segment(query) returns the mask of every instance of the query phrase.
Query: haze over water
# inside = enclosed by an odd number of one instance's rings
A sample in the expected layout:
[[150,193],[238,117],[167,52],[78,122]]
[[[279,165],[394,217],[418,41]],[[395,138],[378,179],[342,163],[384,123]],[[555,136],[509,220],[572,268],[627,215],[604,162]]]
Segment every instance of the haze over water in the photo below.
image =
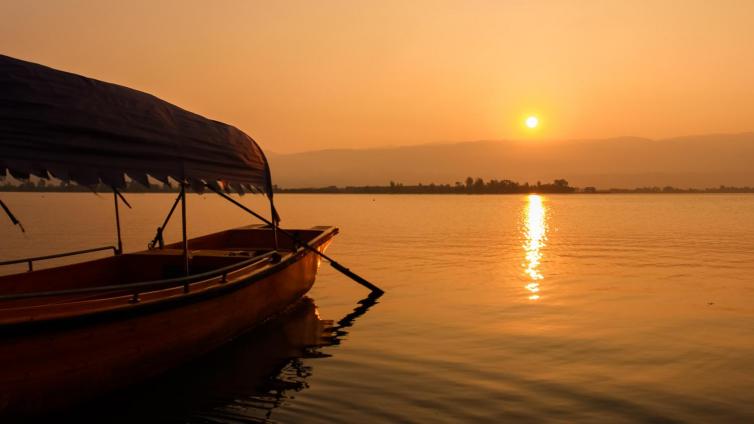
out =
[[[77,411],[92,420],[144,420],[197,422],[268,419],[279,422],[438,422],[519,420],[618,422],[645,421],[750,421],[754,419],[754,304],[754,195],[371,196],[349,195],[279,195],[277,199],[285,227],[335,224],[342,230],[327,253],[385,289],[387,294],[340,337],[338,345],[294,349],[274,337],[322,332],[299,323],[295,314],[167,377],[127,393],[119,407],[99,409],[92,404]],[[109,195],[5,193],[3,198],[29,230],[26,238],[7,222],[0,224],[0,259],[49,253],[113,243],[112,200]],[[310,296],[320,316],[309,310],[309,320],[338,320],[350,312],[366,292],[324,265]],[[126,194],[134,209],[121,211],[127,252],[144,248],[174,198],[168,194]],[[253,222],[215,196],[189,196],[189,226],[193,236]],[[262,197],[244,196],[243,201],[262,210]],[[192,376],[195,371],[217,378],[213,385]],[[140,403],[164,406],[157,417]],[[178,227],[176,219],[165,239],[176,240]],[[175,393],[193,393],[192,400],[175,399]],[[251,364],[259,364],[264,375],[253,374]]]

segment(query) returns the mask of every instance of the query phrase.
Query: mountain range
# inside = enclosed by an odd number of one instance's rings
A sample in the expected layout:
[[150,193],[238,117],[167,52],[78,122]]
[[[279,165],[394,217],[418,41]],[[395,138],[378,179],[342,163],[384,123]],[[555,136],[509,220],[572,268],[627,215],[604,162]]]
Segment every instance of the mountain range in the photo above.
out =
[[754,186],[754,132],[749,133],[691,136],[657,140],[633,137],[559,141],[478,141],[362,149],[332,149],[289,154],[268,154],[274,180],[278,186],[288,188],[360,185],[388,185],[390,181],[407,184],[453,184],[468,177],[536,183],[564,178],[574,186],[595,186],[599,188],[623,188],[670,185],[678,187]]

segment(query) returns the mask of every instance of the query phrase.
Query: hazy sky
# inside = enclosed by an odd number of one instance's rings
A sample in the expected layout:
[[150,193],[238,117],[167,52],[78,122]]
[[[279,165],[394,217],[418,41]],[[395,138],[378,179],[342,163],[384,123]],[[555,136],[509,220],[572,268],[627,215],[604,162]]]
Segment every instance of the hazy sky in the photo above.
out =
[[[286,152],[338,147],[362,147],[503,138],[595,138],[628,135],[654,137],[754,130],[754,1],[605,1],[371,1],[146,1],[0,1],[0,53],[144,90],[192,111],[238,126],[258,140],[267,151]],[[527,131],[521,122],[529,114],[538,114],[542,125],[537,131]]]

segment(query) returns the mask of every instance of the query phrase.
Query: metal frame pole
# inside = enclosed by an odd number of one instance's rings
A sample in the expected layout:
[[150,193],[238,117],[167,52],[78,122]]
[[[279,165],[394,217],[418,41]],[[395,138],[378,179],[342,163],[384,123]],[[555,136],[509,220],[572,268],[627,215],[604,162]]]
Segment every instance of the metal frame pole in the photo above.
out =
[[277,231],[279,224],[274,206],[273,200],[270,196],[270,209],[272,225],[273,229],[274,247],[276,251],[279,250],[278,237]]
[[181,200],[182,222],[182,241],[183,249],[184,271],[185,275],[189,275],[189,257],[187,237],[187,231],[186,208],[186,196],[185,183],[181,183]]
[[121,255],[123,251],[121,235],[121,231],[119,215],[119,206],[117,189],[113,188],[114,201],[115,211],[116,222],[117,240],[117,245],[116,254]]
[[2,208],[9,218],[13,224],[18,226],[22,232],[23,233],[25,233],[25,229],[21,223],[13,214],[4,202],[0,198],[0,208]]
[[151,249],[156,246],[163,250],[164,246],[163,232],[170,220],[174,211],[182,197],[182,193],[179,193],[174,202],[162,225],[157,228],[156,237],[147,245]]

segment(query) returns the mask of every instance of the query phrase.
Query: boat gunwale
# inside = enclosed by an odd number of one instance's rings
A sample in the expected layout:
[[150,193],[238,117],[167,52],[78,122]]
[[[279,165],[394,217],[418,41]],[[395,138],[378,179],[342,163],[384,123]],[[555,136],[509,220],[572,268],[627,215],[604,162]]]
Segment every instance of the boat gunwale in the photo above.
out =
[[[270,251],[230,265],[201,273],[180,277],[131,283],[126,283],[111,285],[80,288],[75,289],[22,293],[7,295],[0,295],[0,302],[10,300],[17,300],[34,298],[62,296],[74,294],[91,294],[104,293],[116,291],[123,291],[132,294],[138,294],[153,291],[149,289],[166,289],[173,288],[188,284],[190,286],[194,284],[205,282],[218,276],[225,275],[241,270],[241,269],[261,262],[265,259],[272,258],[278,251],[272,250]],[[103,297],[99,299],[107,299],[107,297]]]
[[[103,247],[98,247],[66,252],[33,257],[15,259],[0,261],[0,266],[12,265],[22,263],[31,263],[44,260],[54,259],[91,253],[107,250],[113,250],[114,255],[117,255],[117,248],[114,246],[101,246]],[[33,271],[30,267],[29,272]]]
[[[27,335],[32,330],[49,331],[90,323],[99,323],[132,315],[149,314],[224,295],[241,289],[280,271],[297,262],[306,255],[312,253],[300,245],[296,250],[283,256],[280,261],[258,269],[254,271],[249,275],[236,280],[210,286],[200,290],[184,292],[178,295],[167,296],[147,301],[120,304],[113,307],[87,311],[80,313],[61,316],[51,316],[47,318],[0,322],[0,335],[4,336],[15,335]],[[339,232],[338,227],[318,227],[323,232],[307,242],[311,246],[316,248],[326,243]],[[133,297],[133,294],[121,294],[108,298],[99,298],[70,303],[80,303]],[[262,261],[256,261],[229,272],[236,273],[259,264]],[[188,284],[190,286],[210,282],[213,278],[208,278]],[[159,290],[153,291],[143,291],[139,294],[155,293]],[[173,289],[182,285],[178,285],[161,289],[166,290]],[[35,305],[39,307],[48,305]]]

